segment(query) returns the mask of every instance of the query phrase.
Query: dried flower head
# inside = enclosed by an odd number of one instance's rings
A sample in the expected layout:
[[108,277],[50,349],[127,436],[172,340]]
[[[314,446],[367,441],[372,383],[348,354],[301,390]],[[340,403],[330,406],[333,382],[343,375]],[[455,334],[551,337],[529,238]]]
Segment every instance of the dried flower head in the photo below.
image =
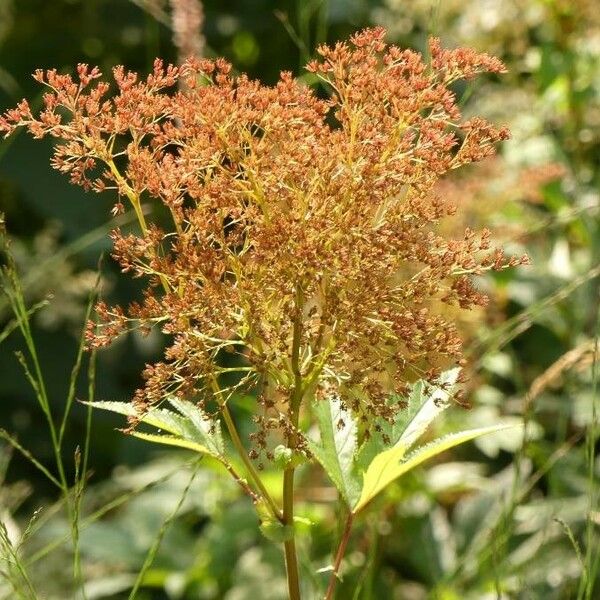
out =
[[[99,304],[100,327],[89,332],[90,345],[104,346],[133,324],[147,330],[157,326],[172,339],[162,363],[146,366],[146,386],[135,395],[139,405],[149,406],[172,394],[224,403],[235,389],[255,389],[261,407],[255,441],[259,450],[266,448],[269,432],[282,432],[293,446],[300,408],[305,398],[336,394],[365,423],[374,415],[391,421],[403,403],[389,401],[417,377],[435,382],[443,365],[461,360],[461,341],[454,324],[443,317],[442,302],[466,308],[486,303],[470,276],[520,263],[491,247],[490,233],[467,230],[457,239],[447,239],[436,226],[457,208],[433,191],[442,174],[493,154],[495,143],[508,137],[508,131],[477,117],[463,121],[450,84],[485,71],[503,72],[500,60],[465,49],[443,50],[437,39],[430,40],[430,63],[416,52],[386,45],[382,28],[360,31],[347,42],[319,48],[320,58],[307,66],[332,92],[326,100],[285,72],[273,88],[243,76],[233,77],[228,62],[190,59],[179,68],[156,61],[153,72],[144,80],[118,66],[113,72],[117,90],[110,97],[108,83],[94,83],[101,72],[79,64],[77,79],[53,71],[35,72],[36,79],[50,88],[41,115],[33,116],[25,100],[2,117],[0,128],[7,132],[24,125],[36,137],[57,137],[53,166],[87,189],[115,189],[138,213],[141,231],[136,235],[113,231],[114,256],[125,271],[148,282],[143,299],[126,310]],[[162,203],[171,214],[172,227],[146,222],[141,203]]]

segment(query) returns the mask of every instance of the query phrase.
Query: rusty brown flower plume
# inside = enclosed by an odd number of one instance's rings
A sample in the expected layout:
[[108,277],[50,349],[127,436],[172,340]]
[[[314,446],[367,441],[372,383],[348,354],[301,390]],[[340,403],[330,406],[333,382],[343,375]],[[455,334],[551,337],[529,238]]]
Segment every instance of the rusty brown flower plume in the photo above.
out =
[[[49,88],[41,114],[34,116],[25,100],[4,115],[0,127],[6,134],[23,125],[35,136],[57,138],[52,165],[88,190],[114,189],[137,213],[141,230],[136,235],[113,231],[114,257],[125,271],[148,282],[143,298],[126,310],[100,303],[96,309],[102,323],[89,329],[89,344],[102,347],[133,325],[145,331],[158,327],[171,339],[163,362],[147,366],[135,401],[146,408],[171,395],[224,402],[237,390],[252,390],[258,396],[256,446],[265,449],[269,429],[293,439],[301,408],[307,398],[335,394],[366,424],[374,415],[391,421],[402,406],[401,398],[409,382],[422,378],[434,383],[443,367],[461,360],[461,342],[455,324],[444,317],[444,303],[467,308],[485,303],[471,276],[517,264],[525,259],[505,259],[501,251],[491,247],[490,231],[466,231],[459,239],[448,239],[438,228],[438,222],[461,209],[433,191],[439,179],[449,171],[489,156],[509,132],[478,117],[463,121],[451,84],[486,71],[500,73],[505,69],[498,59],[466,49],[444,50],[437,39],[430,40],[430,62],[414,51],[386,45],[383,28],[360,31],[348,41],[318,48],[320,57],[307,66],[330,94],[324,99],[286,72],[273,88],[233,72],[228,62],[190,59],[178,68],[156,61],[153,72],[144,79],[118,66],[114,71],[115,92],[96,69],[80,64],[75,78],[52,71],[37,71],[34,78]],[[142,206],[160,203],[169,211],[172,225],[165,227],[158,218],[148,223]],[[125,209],[120,199],[114,210]]]

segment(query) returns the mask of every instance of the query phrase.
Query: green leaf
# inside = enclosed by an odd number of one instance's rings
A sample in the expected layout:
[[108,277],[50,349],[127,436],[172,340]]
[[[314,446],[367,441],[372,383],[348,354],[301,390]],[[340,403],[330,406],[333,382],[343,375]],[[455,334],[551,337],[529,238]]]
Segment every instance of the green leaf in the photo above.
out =
[[259,527],[262,534],[271,541],[278,543],[283,543],[293,538],[295,533],[293,525],[285,525],[275,519],[269,519],[269,520],[261,522]]
[[278,543],[282,543],[291,539],[299,533],[308,533],[310,528],[314,523],[308,519],[296,515],[293,519],[293,525],[289,524],[284,524],[273,516],[265,501],[260,499],[255,505],[255,508],[260,520],[259,528],[262,534],[271,541]]
[[217,457],[208,448],[192,441],[169,435],[151,434],[137,431],[133,431],[130,435],[137,438],[154,443],[185,448],[202,454],[206,454]]
[[[414,413],[409,415],[408,419],[402,423],[402,432],[397,442],[409,450],[431,424],[435,418],[447,408],[449,404],[452,391],[461,370],[457,368],[444,372],[441,376],[441,383],[446,385],[446,389],[437,386],[432,392]],[[421,382],[421,389],[424,390],[425,383]],[[423,392],[421,392],[421,398],[423,398]]]
[[351,507],[357,500],[360,494],[360,480],[357,473],[354,460],[357,447],[357,430],[356,423],[349,411],[345,410],[339,398],[333,396],[327,400],[317,401],[313,405],[320,433],[320,443],[307,439],[311,451],[317,460],[322,466],[346,503]]
[[448,435],[438,439],[417,449],[405,458],[407,448],[403,442],[381,453],[374,458],[364,475],[363,489],[358,502],[354,507],[353,512],[355,514],[361,511],[378,494],[393,481],[427,460],[434,457],[451,448],[478,437],[512,427],[512,425],[501,424],[469,430]]
[[[136,437],[149,441],[166,445],[177,446],[219,458],[223,457],[223,444],[219,422],[207,418],[204,412],[194,404],[190,402],[172,398],[168,401],[178,412],[173,411],[162,408],[153,408],[145,413],[139,413],[131,403],[121,402],[84,402],[84,404],[97,408],[136,418],[142,423],[158,429],[159,433],[148,433],[135,431],[130,434]],[[160,435],[163,430],[171,435]]]
[[108,401],[86,402],[81,402],[96,409],[106,410],[129,417],[138,418],[144,423],[169,432],[174,434],[178,434],[181,426],[172,420],[173,413],[156,408],[143,415],[140,414],[131,403],[123,402]]
[[224,448],[219,421],[210,419],[197,405],[191,402],[173,398],[168,401],[175,408],[187,419],[185,424],[191,424],[193,431],[193,435],[196,440],[204,445],[215,455],[222,455],[224,452]]
[[[449,399],[457,380],[460,370],[458,368],[441,373],[440,382],[448,386],[445,390],[440,387],[436,387],[427,395],[426,390],[426,384],[421,380],[412,385],[407,401],[407,407],[397,415],[393,424],[388,423],[382,420],[378,423],[381,429],[381,433],[371,435],[369,439],[362,445],[357,455],[357,463],[361,469],[365,470],[375,457],[387,448],[402,443],[407,451],[426,430],[434,419],[449,406]],[[383,441],[384,435],[389,439],[388,445]]]
[[284,469],[290,465],[292,461],[293,455],[293,451],[286,446],[279,444],[273,451],[275,464]]
[[272,513],[264,499],[260,499],[255,505],[255,509],[258,515],[260,521],[259,528],[264,537],[274,542],[281,543],[293,538],[295,533],[293,525],[285,525],[279,520],[273,517]]

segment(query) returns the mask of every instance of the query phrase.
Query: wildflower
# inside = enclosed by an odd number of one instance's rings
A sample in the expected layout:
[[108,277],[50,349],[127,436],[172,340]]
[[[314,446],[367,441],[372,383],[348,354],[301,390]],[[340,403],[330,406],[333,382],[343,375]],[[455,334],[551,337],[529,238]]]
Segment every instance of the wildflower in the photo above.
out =
[[[270,435],[282,436],[292,448],[301,444],[296,434],[300,410],[307,398],[337,394],[364,424],[376,416],[391,421],[404,404],[389,399],[404,394],[408,383],[420,377],[434,383],[444,365],[462,360],[460,338],[455,324],[444,317],[443,302],[467,309],[487,301],[473,284],[470,276],[520,263],[522,259],[505,260],[501,251],[491,247],[489,232],[468,231],[456,240],[442,234],[438,223],[455,212],[456,206],[434,192],[443,173],[491,155],[495,143],[508,137],[508,132],[478,117],[463,121],[450,84],[486,71],[499,73],[505,69],[499,60],[467,50],[442,50],[437,39],[430,40],[430,64],[418,53],[385,44],[383,28],[363,30],[346,42],[319,48],[320,58],[307,66],[332,92],[326,100],[285,72],[273,88],[243,76],[234,77],[229,63],[190,58],[178,68],[155,61],[153,72],[144,79],[118,66],[113,72],[117,90],[111,95],[98,70],[79,64],[77,79],[51,70],[34,76],[49,89],[41,114],[33,116],[26,100],[2,117],[0,129],[8,133],[23,125],[36,137],[57,137],[52,165],[85,189],[118,191],[117,212],[129,201],[140,219],[138,235],[113,230],[114,257],[125,271],[148,282],[142,298],[126,310],[98,304],[99,329],[89,329],[89,345],[104,346],[132,325],[147,331],[157,326],[171,339],[163,362],[146,366],[144,386],[134,399],[143,409],[173,395],[197,399],[206,406],[213,397],[224,404],[236,390],[254,390],[260,406],[254,440],[259,453],[267,449]],[[142,206],[163,205],[170,215],[170,226],[155,218],[148,225]]]

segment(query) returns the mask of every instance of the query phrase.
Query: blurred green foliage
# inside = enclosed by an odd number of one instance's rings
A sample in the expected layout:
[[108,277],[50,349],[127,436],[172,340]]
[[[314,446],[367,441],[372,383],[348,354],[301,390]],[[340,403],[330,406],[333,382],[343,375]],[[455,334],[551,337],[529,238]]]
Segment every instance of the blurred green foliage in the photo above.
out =
[[[474,171],[447,190],[462,199],[467,223],[485,224],[503,233],[509,250],[530,252],[534,265],[484,281],[493,299],[489,311],[465,324],[473,366],[469,411],[456,408],[440,428],[454,430],[526,415],[526,436],[499,434],[448,455],[446,461],[411,476],[378,503],[378,508],[354,533],[338,597],[373,599],[576,598],[589,550],[597,548],[600,513],[588,466],[598,475],[597,430],[592,427],[598,392],[594,374],[597,355],[600,257],[600,14],[592,0],[414,0],[267,0],[204,1],[207,54],[227,57],[237,68],[272,83],[282,68],[299,73],[318,42],[335,40],[369,24],[384,24],[395,43],[421,49],[428,33],[438,34],[447,45],[468,45],[501,56],[510,72],[477,88],[459,88],[466,114],[475,106],[496,121],[508,121],[514,136],[490,171]],[[91,440],[93,477],[85,499],[81,547],[86,562],[87,598],[126,598],[165,518],[170,523],[137,598],[280,599],[286,592],[279,550],[258,534],[252,509],[227,481],[210,469],[197,472],[175,519],[169,520],[188,484],[192,467],[183,467],[189,455],[172,452],[158,456],[144,444],[114,432],[118,420],[95,414]],[[29,303],[50,300],[33,318],[35,337],[52,400],[65,397],[85,306],[102,253],[102,294],[122,304],[136,295],[135,285],[121,278],[110,259],[106,224],[113,198],[82,193],[49,168],[50,147],[18,135],[0,145],[0,201]],[[117,63],[144,72],[156,55],[176,61],[167,2],[144,0],[0,0],[0,110],[25,97],[41,99],[30,74],[36,68],[72,69],[79,62],[97,63],[106,73]],[[35,581],[50,598],[72,597],[68,545],[47,546],[64,537],[68,527],[53,507],[55,492],[25,457],[2,453],[0,511],[11,536],[23,531],[32,512],[43,505],[26,552]],[[0,423],[44,464],[52,456],[47,429],[13,353],[23,345],[14,333],[0,345]],[[331,536],[339,526],[330,506],[331,492],[313,472],[301,473],[300,514],[315,522],[299,540],[308,599],[324,584],[331,559]],[[131,336],[98,357],[97,399],[124,400],[137,385],[142,365],[160,355],[161,339]],[[86,411],[77,406],[67,432],[68,461],[81,438]],[[241,401],[234,409],[238,420],[249,423],[250,413]],[[0,322],[9,321],[8,306],[0,299]],[[84,399],[88,391],[81,380],[77,396]],[[545,178],[550,163],[556,173]]]

